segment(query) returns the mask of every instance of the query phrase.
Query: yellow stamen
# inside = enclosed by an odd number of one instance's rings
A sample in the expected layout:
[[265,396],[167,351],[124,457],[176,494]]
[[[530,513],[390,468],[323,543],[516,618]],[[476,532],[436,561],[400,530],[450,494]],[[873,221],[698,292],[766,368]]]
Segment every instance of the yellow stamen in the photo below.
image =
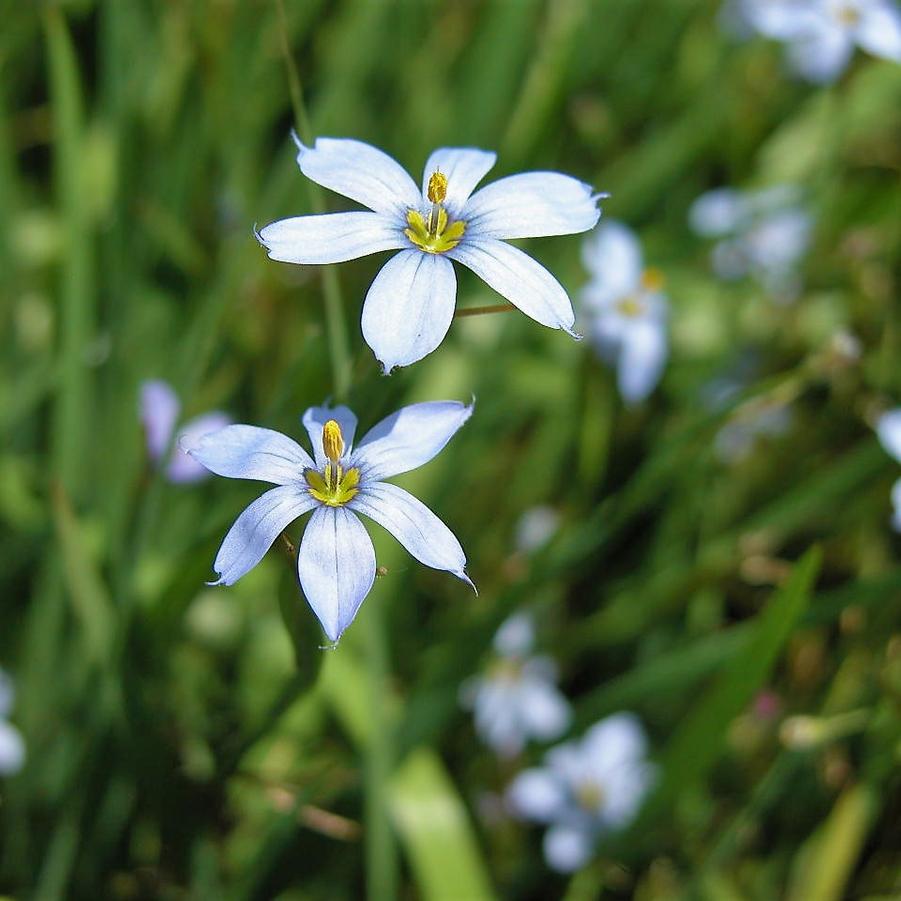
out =
[[324,474],[312,469],[305,469],[304,474],[310,494],[317,500],[329,506],[336,507],[344,505],[352,499],[359,492],[360,471],[353,467],[345,470],[337,463],[333,469],[331,464],[326,464]]
[[622,315],[632,318],[640,317],[644,312],[644,305],[640,299],[633,294],[624,298],[617,303],[617,308]]
[[441,204],[446,199],[448,180],[444,174],[437,170],[430,176],[427,191],[427,198],[434,204]]
[[579,785],[575,791],[576,802],[584,809],[592,812],[596,812],[600,810],[605,800],[603,790],[600,785],[592,781],[586,781]]
[[448,222],[447,212],[443,207],[439,207],[436,215],[433,210],[429,215],[428,223],[420,212],[413,210],[408,210],[407,217],[408,228],[404,230],[405,234],[414,245],[424,252],[436,254],[444,253],[458,245],[465,231],[466,225],[462,220]]
[[641,284],[644,289],[651,293],[656,293],[662,290],[665,285],[665,277],[661,270],[653,267],[650,267],[642,273],[641,280]]
[[323,425],[322,436],[323,449],[326,456],[330,461],[336,464],[344,454],[345,444],[339,423],[332,418]]

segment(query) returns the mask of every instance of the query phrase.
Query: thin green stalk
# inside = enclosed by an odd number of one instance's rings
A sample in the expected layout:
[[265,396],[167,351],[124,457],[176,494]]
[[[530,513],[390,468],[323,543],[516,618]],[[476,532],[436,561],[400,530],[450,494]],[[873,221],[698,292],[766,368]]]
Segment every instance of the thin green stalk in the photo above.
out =
[[[392,735],[383,714],[388,668],[388,653],[383,624],[377,604],[370,604],[366,624],[366,655],[369,686],[372,694],[370,708],[374,720],[371,739],[366,752],[365,781],[366,814],[365,847],[367,896],[374,901],[390,901],[397,896],[397,868],[395,843],[388,814],[387,789],[392,770]],[[332,265],[321,268],[335,400],[344,400],[350,386],[352,364],[337,272]],[[299,136],[306,143],[312,143],[313,135],[303,98],[299,75],[290,50],[287,19],[283,0],[276,0],[280,24],[281,45],[286,67],[293,110]],[[322,190],[314,182],[309,181],[311,204],[317,213],[325,212],[325,201]]]
[[371,724],[370,739],[366,750],[365,773],[365,849],[367,896],[371,901],[391,901],[397,897],[397,866],[395,841],[389,816],[389,784],[394,769],[393,724],[385,714],[389,665],[387,641],[381,604],[371,602],[363,623]]
[[458,309],[454,311],[454,318],[460,318],[488,314],[509,312],[517,309],[513,304],[507,303],[502,304],[495,304],[483,306]]
[[54,411],[53,436],[53,468],[71,497],[78,497],[78,483],[83,478],[90,412],[90,378],[84,355],[93,326],[92,252],[84,201],[81,143],[83,114],[77,57],[64,19],[58,9],[48,9],[43,20],[48,59],[50,92],[54,117],[55,140],[53,149],[57,198],[67,237],[64,265],[59,291],[61,389]]
[[[322,266],[321,272],[326,318],[327,335],[332,369],[334,399],[340,401],[345,399],[351,384],[352,364],[342,297],[337,272],[334,266]],[[291,53],[287,18],[283,0],[276,0],[278,16],[281,47],[285,62],[293,111],[298,134],[303,142],[309,144],[313,139],[311,124],[305,107],[299,74]],[[314,181],[308,180],[311,203],[315,212],[322,213],[326,210],[325,200],[322,190]]]

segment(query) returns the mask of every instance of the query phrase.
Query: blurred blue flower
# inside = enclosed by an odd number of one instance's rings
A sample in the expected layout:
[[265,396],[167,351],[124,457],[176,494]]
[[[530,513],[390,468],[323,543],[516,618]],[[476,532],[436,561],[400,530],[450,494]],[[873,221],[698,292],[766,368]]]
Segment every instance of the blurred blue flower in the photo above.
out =
[[582,306],[590,318],[590,334],[601,356],[616,367],[619,392],[626,403],[633,404],[645,399],[659,382],[668,356],[667,322],[669,302],[662,291],[663,279],[657,269],[643,269],[641,246],[635,233],[625,225],[611,221],[600,226],[583,244],[583,261],[592,278],[581,292]]
[[[901,464],[901,406],[882,415],[876,425],[877,436],[885,449],[897,462]],[[901,532],[901,477],[894,484],[891,494],[893,509],[892,525],[897,531]]]
[[548,864],[558,871],[569,872],[579,869],[591,859],[597,839],[603,834],[623,827],[633,819],[656,776],[655,767],[646,760],[646,738],[640,722],[633,714],[619,713],[603,720],[590,729],[581,741],[566,743],[548,751],[544,767],[525,770],[515,778],[508,790],[508,800],[514,813],[522,817],[550,825],[544,837],[544,852]]
[[790,300],[799,292],[798,265],[809,247],[813,220],[800,204],[800,192],[792,186],[782,185],[755,191],[741,191],[730,188],[719,188],[701,195],[689,210],[689,221],[693,230],[702,237],[721,239],[713,246],[712,263],[717,276],[725,280],[734,280],[751,275],[775,297]]
[[856,45],[875,56],[901,63],[901,13],[892,0],[781,0],[743,0],[743,16],[760,34],[786,43],[789,62],[794,71],[813,83],[829,83],[838,78],[846,68]]
[[15,691],[12,679],[0,668],[0,776],[12,775],[19,771],[24,764],[25,756],[25,746],[21,734],[7,719],[13,707],[15,696]]
[[[155,462],[159,463],[170,448],[181,406],[177,396],[171,386],[163,380],[148,380],[140,385],[140,417],[144,427],[148,456]],[[172,447],[169,458],[166,463],[166,477],[174,483],[185,483],[196,482],[209,476],[207,470],[188,456],[178,451],[177,447]],[[178,430],[179,438],[191,442],[207,433],[217,431],[230,423],[231,419],[224,412],[214,411],[192,419]]]
[[378,149],[357,140],[321,138],[308,148],[296,138],[300,170],[315,182],[368,207],[368,211],[353,211],[282,219],[263,228],[257,235],[272,259],[299,264],[338,263],[386,250],[401,250],[379,271],[364,300],[361,324],[364,338],[388,374],[393,367],[412,364],[437,348],[450,328],[456,302],[456,277],[450,259],[467,266],[503,297],[541,324],[571,332],[575,317],[566,291],[544,267],[505,240],[585,232],[595,226],[600,214],[592,187],[557,172],[532,172],[503,178],[472,194],[475,187],[494,165],[496,154],[472,148],[444,148],[434,151],[426,163],[421,190],[397,162]]
[[313,510],[298,551],[297,569],[302,590],[330,641],[337,642],[373,585],[376,571],[375,551],[368,533],[356,514],[362,513],[389,531],[420,563],[447,571],[473,586],[464,570],[466,562],[462,547],[446,525],[415,497],[384,479],[418,468],[436,456],[471,415],[472,406],[448,401],[421,403],[402,408],[370,429],[356,448],[352,447],[358,419],[347,407],[310,407],[301,418],[314,450],[313,458],[290,438],[278,432],[247,425],[232,425],[191,442],[182,440],[182,448],[211,472],[227,477],[255,480],[277,484],[246,508],[226,535],[214,561],[218,584],[231,585],[258,564],[281,532],[300,515]]
[[553,507],[546,505],[540,505],[531,508],[522,513],[516,524],[514,542],[517,551],[521,553],[531,553],[545,546],[557,532],[560,524],[560,513]]
[[787,432],[791,423],[791,412],[789,407],[783,403],[771,402],[769,403],[751,403],[739,409],[733,418],[721,427],[714,438],[714,450],[719,459],[728,464],[735,464],[747,459],[754,450],[760,439],[775,438]]
[[556,687],[557,672],[554,662],[546,656],[530,656],[534,646],[534,624],[530,614],[518,613],[506,620],[495,635],[493,643],[496,656],[486,675],[470,679],[462,686],[461,699],[466,707],[473,710],[476,730],[483,741],[504,757],[511,757],[520,753],[528,740],[549,741],[559,737],[569,726],[571,715],[570,705]]

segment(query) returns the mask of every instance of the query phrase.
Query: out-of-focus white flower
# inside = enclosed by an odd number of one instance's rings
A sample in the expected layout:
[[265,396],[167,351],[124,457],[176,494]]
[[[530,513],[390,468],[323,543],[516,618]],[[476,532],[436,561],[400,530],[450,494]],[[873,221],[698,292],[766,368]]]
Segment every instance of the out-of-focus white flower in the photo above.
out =
[[640,722],[633,714],[619,713],[601,721],[589,730],[581,741],[565,743],[547,752],[544,767],[525,770],[517,776],[508,790],[508,800],[513,812],[523,818],[549,824],[544,839],[544,854],[549,865],[560,872],[571,872],[585,865],[590,859],[599,836],[627,825],[635,816],[655,777],[655,768],[647,760],[646,738]]
[[762,190],[744,192],[729,188],[719,188],[701,195],[693,204],[689,213],[689,221],[693,230],[702,237],[719,239],[712,249],[712,265],[717,275],[724,280],[735,280],[751,275],[775,296],[793,298],[799,290],[797,266],[809,247],[813,220],[801,205],[799,192],[791,186],[777,186]]
[[528,509],[520,517],[515,528],[515,548],[522,553],[530,553],[537,550],[547,544],[556,532],[559,526],[560,518],[559,512],[546,504]]
[[[168,448],[171,454],[166,462],[166,476],[172,483],[191,483],[207,478],[211,473],[189,456],[179,451],[177,444],[170,447],[181,407],[180,402],[171,385],[162,380],[147,380],[140,385],[140,417],[144,427],[148,454],[152,461],[159,463]],[[178,438],[190,444],[196,443],[203,435],[217,431],[232,422],[224,412],[214,411],[194,418],[178,429]]]
[[742,0],[742,17],[760,34],[786,43],[789,65],[802,77],[814,83],[828,83],[837,79],[847,67],[856,46],[875,56],[901,63],[901,13],[893,0]]
[[621,223],[610,221],[597,228],[583,244],[583,261],[592,278],[581,292],[583,308],[590,317],[590,333],[601,356],[616,367],[618,388],[625,402],[632,405],[649,396],[661,377],[668,354],[667,323],[669,302],[662,291],[663,279],[658,270],[643,268],[641,246],[633,231]]
[[740,410],[735,417],[721,428],[714,439],[714,448],[717,455],[724,463],[734,464],[740,462],[749,456],[760,439],[778,437],[788,430],[792,418],[788,405],[771,403]]
[[23,766],[25,758],[25,746],[21,734],[7,719],[13,707],[15,696],[13,680],[0,668],[0,776],[12,775],[19,771]]
[[[877,435],[884,448],[897,462],[901,464],[901,407],[881,415],[876,427]],[[901,477],[894,484],[891,494],[893,509],[892,523],[895,530],[901,532]]]
[[496,656],[485,675],[469,679],[461,688],[461,702],[474,712],[476,730],[481,738],[501,756],[510,757],[520,753],[528,740],[549,741],[559,737],[568,727],[571,717],[570,705],[556,687],[557,671],[552,659],[544,656],[529,656],[534,646],[534,624],[530,614],[518,613],[506,620],[496,634],[493,643]]

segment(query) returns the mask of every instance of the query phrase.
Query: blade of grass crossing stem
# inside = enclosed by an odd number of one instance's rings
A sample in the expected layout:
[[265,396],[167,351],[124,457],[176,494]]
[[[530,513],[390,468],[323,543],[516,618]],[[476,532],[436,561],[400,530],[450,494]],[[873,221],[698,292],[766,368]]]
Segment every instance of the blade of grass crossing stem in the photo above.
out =
[[93,320],[92,255],[84,198],[82,139],[83,118],[80,81],[76,55],[63,15],[55,8],[49,8],[43,18],[49,68],[50,95],[55,137],[54,164],[57,198],[66,235],[63,269],[60,282],[58,311],[60,335],[59,353],[62,370],[58,398],[54,411],[53,436],[53,466],[69,495],[77,500],[79,479],[84,475],[84,457],[91,409],[89,375],[85,360],[85,350],[91,334]]
[[848,879],[856,865],[863,845],[878,809],[877,795],[868,785],[856,785],[845,790],[836,802],[828,818],[802,847],[797,856],[787,895],[787,901],[805,901],[810,898],[819,901],[835,901],[847,897],[845,891]]
[[423,899],[427,901],[477,901],[494,897],[486,871],[478,851],[478,844],[462,801],[440,759],[432,750],[421,748],[410,753],[404,763],[396,772],[390,786],[390,808],[396,827],[403,841]]
[[768,677],[785,643],[807,609],[813,584],[820,567],[821,551],[812,547],[795,566],[789,579],[777,592],[757,619],[756,633],[742,651],[735,656],[720,678],[689,714],[664,753],[662,761],[662,784],[649,803],[642,820],[666,806],[687,786],[696,784],[715,762],[725,740],[729,724],[745,707]]

